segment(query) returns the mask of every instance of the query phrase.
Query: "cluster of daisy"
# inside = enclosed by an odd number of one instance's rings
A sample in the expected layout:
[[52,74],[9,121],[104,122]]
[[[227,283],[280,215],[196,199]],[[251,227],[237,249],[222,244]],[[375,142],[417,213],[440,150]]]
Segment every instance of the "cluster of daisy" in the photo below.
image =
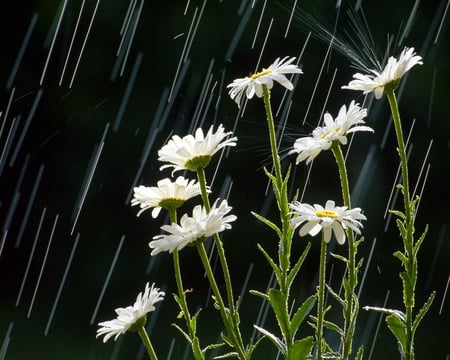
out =
[[[179,221],[160,227],[165,234],[155,235],[149,245],[152,250],[151,255],[182,249],[186,246],[195,244],[211,236],[231,228],[231,222],[236,221],[236,216],[230,214],[231,208],[226,200],[217,199],[209,210],[203,205],[198,205],[193,208],[192,215],[184,214]],[[211,126],[206,135],[200,127],[194,134],[182,137],[175,135],[158,151],[158,160],[165,163],[160,169],[172,168],[172,176],[176,171],[184,170],[195,172],[202,171],[210,162],[214,154],[228,146],[236,146],[236,138],[220,124],[216,130]],[[336,206],[334,201],[328,200],[324,207],[317,204],[312,205],[296,202],[290,203],[291,215],[291,226],[295,228],[300,227],[299,234],[315,236],[322,231],[324,242],[329,243],[333,234],[340,245],[345,244],[347,228],[359,234],[362,227],[361,220],[367,220],[359,208],[348,209],[344,206]],[[347,145],[347,135],[359,131],[374,131],[363,123],[368,111],[353,101],[347,106],[343,105],[335,119],[327,112],[324,116],[324,125],[316,128],[311,135],[296,140],[290,153],[297,153],[296,164],[304,161],[308,164],[324,150],[330,149],[334,143],[343,145]],[[170,177],[159,180],[156,187],[139,186],[134,188],[134,195],[130,205],[139,206],[138,216],[148,209],[152,209],[151,216],[156,219],[162,208],[174,212],[188,200],[202,194],[202,186],[195,180],[190,180],[180,176],[173,181]],[[264,90],[270,90],[276,81],[288,90],[293,90],[293,85],[286,74],[302,74],[301,69],[294,63],[295,57],[276,58],[274,63],[261,71],[244,78],[237,79],[228,85],[230,97],[240,106],[244,95],[248,99],[264,96]],[[127,331],[137,331],[145,325],[147,313],[155,309],[154,304],[164,299],[165,293],[147,283],[144,292],[139,294],[134,305],[116,309],[117,319],[99,323],[98,336],[104,335],[104,343],[112,337],[116,338]],[[362,91],[366,94],[373,92],[376,98],[380,98],[387,88],[395,89],[401,77],[415,65],[422,64],[421,57],[416,55],[413,48],[405,48],[398,59],[390,57],[383,72],[372,71],[370,75],[355,74],[352,82],[342,88]],[[210,192],[207,187],[204,192]]]

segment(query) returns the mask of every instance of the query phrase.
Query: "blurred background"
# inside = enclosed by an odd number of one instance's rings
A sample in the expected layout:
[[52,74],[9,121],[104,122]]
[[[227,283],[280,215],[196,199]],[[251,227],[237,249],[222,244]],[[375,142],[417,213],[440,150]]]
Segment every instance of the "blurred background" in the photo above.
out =
[[[424,65],[413,68],[397,93],[406,134],[412,128],[408,147],[412,186],[421,197],[417,223],[418,234],[429,224],[429,231],[419,255],[418,309],[434,289],[438,296],[417,333],[417,359],[450,359],[448,299],[444,297],[450,274],[449,207],[449,122],[448,108],[449,60],[448,1],[290,1],[142,1],[70,1],[38,0],[13,4],[2,3],[0,74],[0,229],[0,359],[142,359],[146,357],[137,335],[128,334],[106,344],[95,337],[98,322],[115,318],[114,308],[131,305],[147,281],[154,282],[168,294],[149,319],[149,333],[161,359],[190,359],[184,338],[170,324],[176,322],[177,307],[171,295],[175,290],[171,255],[163,254],[151,258],[148,243],[166,221],[165,214],[153,220],[148,211],[136,218],[137,209],[129,206],[133,187],[141,184],[151,186],[171,172],[160,173],[156,152],[172,134],[185,135],[196,127],[222,124],[239,138],[238,146],[206,170],[215,197],[228,195],[238,220],[223,237],[236,293],[241,295],[242,327],[246,340],[252,336],[254,322],[277,332],[272,315],[265,313],[261,300],[247,293],[251,289],[265,291],[271,278],[270,268],[256,248],[258,242],[273,256],[278,250],[274,235],[251,216],[253,210],[276,220],[274,205],[262,168],[271,164],[263,102],[254,98],[241,114],[227,95],[226,84],[271,64],[276,57],[296,56],[304,74],[295,78],[295,90],[287,94],[277,85],[271,94],[278,124],[286,123],[280,143],[286,166],[296,158],[286,154],[296,138],[310,133],[319,123],[325,110],[336,116],[340,106],[354,99],[370,108],[367,121],[376,133],[360,133],[352,142],[347,158],[353,205],[363,208],[368,220],[364,226],[365,241],[360,247],[365,279],[360,288],[360,304],[401,309],[400,262],[391,255],[402,245],[392,220],[385,215],[398,166],[395,141],[386,98],[378,101],[341,88],[355,72],[351,56],[329,46],[326,33],[333,33],[367,63],[363,39],[382,63],[387,53],[396,57],[405,46],[414,47],[424,59]],[[204,344],[220,340],[219,315],[211,306],[209,289],[195,249],[188,248],[180,252],[186,287],[194,289],[187,298],[192,310],[202,308],[198,325]],[[318,203],[340,198],[338,178],[331,153],[323,153],[310,168],[302,164],[294,168],[291,193],[299,189],[305,202]],[[354,347],[364,344],[366,359],[398,359],[397,345],[379,315],[361,310]],[[298,303],[316,291],[319,240],[295,237],[294,253],[300,255],[309,240],[313,245],[294,288]],[[330,258],[329,283],[338,290],[344,267]],[[274,347],[265,339],[255,354],[256,359],[276,358]],[[330,318],[338,321],[341,309],[331,300]],[[313,333],[307,323],[300,330],[303,337]],[[345,247],[332,247],[333,252],[345,254]]]

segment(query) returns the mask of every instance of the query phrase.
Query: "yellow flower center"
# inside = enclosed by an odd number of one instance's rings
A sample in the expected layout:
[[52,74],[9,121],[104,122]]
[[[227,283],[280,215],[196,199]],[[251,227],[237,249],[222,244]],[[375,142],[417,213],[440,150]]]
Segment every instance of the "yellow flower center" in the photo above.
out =
[[323,134],[318,138],[320,139],[324,139],[329,136],[329,135],[333,133],[337,133],[340,129],[340,127],[336,127],[338,128],[335,128]]
[[338,216],[338,215],[335,211],[329,210],[317,210],[315,214],[317,215],[315,216],[322,217],[337,218]]
[[251,79],[255,80],[256,79],[265,75],[272,73],[272,70],[270,69],[266,69],[260,72],[256,73],[255,72],[252,76],[251,74]]

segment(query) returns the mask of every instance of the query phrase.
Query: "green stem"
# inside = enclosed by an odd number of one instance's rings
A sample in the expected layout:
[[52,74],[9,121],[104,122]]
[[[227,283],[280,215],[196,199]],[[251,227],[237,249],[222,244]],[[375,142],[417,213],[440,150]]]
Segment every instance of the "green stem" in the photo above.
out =
[[[177,248],[173,252],[173,259],[175,276],[177,287],[178,292],[179,304],[189,332],[189,336],[191,340],[191,344],[193,353],[195,359],[204,359],[198,354],[202,354],[200,346],[199,341],[195,341],[196,337],[196,328],[192,326],[192,317],[189,311],[187,303],[186,295],[183,284],[182,279],[180,263],[179,258],[179,253]],[[171,223],[177,223],[177,213],[175,208],[170,208],[170,219]]]
[[[344,287],[345,291],[344,328],[344,332],[342,336],[343,349],[342,350],[342,359],[348,359],[352,351],[352,342],[354,335],[356,319],[357,314],[359,311],[357,302],[354,301],[355,291],[357,284],[356,254],[357,250],[355,243],[354,235],[352,229],[347,229],[348,253],[347,273],[348,287]],[[342,193],[344,204],[348,209],[351,209],[351,203],[348,178],[344,157],[339,142],[335,141],[331,148],[336,161],[339,173]]]
[[289,296],[289,291],[287,282],[290,265],[291,242],[293,233],[289,223],[289,204],[287,191],[287,187],[283,180],[281,168],[281,163],[278,150],[274,120],[271,107],[270,98],[270,90],[263,84],[263,96],[267,120],[272,159],[274,165],[276,182],[273,184],[280,213],[280,216],[282,224],[282,237],[279,249],[279,260],[283,275],[283,283],[279,284],[286,301]]
[[319,280],[317,298],[317,322],[316,333],[317,355],[317,360],[323,360],[323,342],[324,344],[323,335],[324,313],[325,273],[326,273],[326,259],[327,243],[323,239],[322,235],[320,255]]
[[403,286],[409,288],[404,288],[404,301],[406,313],[406,338],[405,360],[414,360],[414,336],[412,327],[413,323],[413,311],[415,300],[415,292],[417,265],[417,258],[414,252],[414,241],[413,237],[414,229],[414,215],[412,211],[409,184],[409,174],[406,150],[397,100],[393,89],[386,92],[389,103],[394,124],[398,148],[397,148],[401,163],[402,179],[402,191],[404,203],[404,211],[405,217],[404,222],[406,230],[406,234],[403,238],[404,248],[407,261],[404,265],[406,273],[410,280],[410,285],[403,281]]
[[235,351],[238,353],[238,357],[242,360],[247,359],[247,356],[245,350],[238,327],[234,318],[230,318],[227,313],[227,310],[224,303],[215,279],[203,242],[201,242],[197,245],[197,249],[202,262],[214,296],[214,299],[217,304],[224,324],[227,330],[233,341]]
[[[214,238],[215,244],[221,265],[222,269],[227,293],[228,305],[228,309],[226,308],[220,293],[205,250],[203,243],[199,244],[197,247],[201,258],[209,281],[221,314],[224,324],[233,340],[234,346],[239,355],[239,359],[246,359],[247,357],[241,334],[239,328],[239,315],[235,305],[231,278],[224,249],[223,244],[218,234],[214,234]],[[203,204],[208,213],[211,209],[207,189],[206,177],[203,168],[199,168],[197,171],[197,177],[200,185]],[[230,316],[227,315],[228,312]]]
[[138,333],[146,349],[150,359],[152,360],[156,360],[158,359],[155,351],[149,338],[144,326],[142,326],[138,331]]
[[[229,269],[222,242],[219,235],[215,233],[214,238],[216,247],[219,257],[223,271],[224,278],[227,292],[228,304],[230,310],[233,315],[236,311],[234,301],[233,291]],[[207,185],[204,171],[203,167],[197,170],[198,183],[199,182],[201,189],[202,201],[208,213],[211,208],[207,191]]]

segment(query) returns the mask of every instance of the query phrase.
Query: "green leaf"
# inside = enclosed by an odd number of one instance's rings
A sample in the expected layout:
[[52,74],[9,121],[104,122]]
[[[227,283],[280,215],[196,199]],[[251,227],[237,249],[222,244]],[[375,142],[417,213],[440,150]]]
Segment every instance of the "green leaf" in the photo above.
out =
[[398,341],[400,348],[402,353],[404,353],[407,347],[407,339],[405,325],[404,323],[399,317],[394,314],[387,316],[386,319],[387,325]]
[[314,345],[314,340],[312,336],[311,336],[298,340],[296,340],[291,348],[291,350],[288,357],[288,360],[304,360],[308,359]]
[[330,330],[334,331],[341,336],[343,336],[344,332],[338,325],[330,321],[324,320],[324,327]]
[[330,253],[330,255],[334,258],[343,262],[346,264],[348,263],[348,259],[343,256],[333,253]]
[[403,264],[406,267],[409,261],[407,257],[401,252],[399,251],[395,251],[397,252],[394,252],[393,256],[399,259]]
[[260,297],[263,299],[268,301],[269,299],[268,295],[259,291],[255,290],[250,290],[249,292],[253,295]]
[[435,297],[436,293],[437,292],[433,291],[416,316],[413,322],[412,331],[413,337],[421,321],[424,317],[426,313],[427,313],[433,302]]
[[289,338],[290,321],[286,302],[285,302],[283,294],[280,290],[276,289],[269,289],[269,301],[274,312],[276,316],[277,321],[281,331],[285,338]]
[[422,234],[414,246],[413,251],[413,256],[416,257],[417,257],[418,252],[423,242],[428,231],[428,226],[427,224]]
[[265,224],[269,227],[275,231],[280,239],[282,238],[282,234],[281,231],[278,226],[266,218],[252,211],[251,214],[257,218],[260,221]]
[[236,352],[232,352],[222,355],[214,357],[214,359],[220,359],[235,358],[239,358],[239,354]]
[[363,309],[367,311],[374,311],[382,313],[389,315],[393,315],[397,317],[404,323],[405,323],[406,319],[406,315],[402,312],[399,310],[384,308],[380,307],[364,306]]
[[389,210],[389,214],[390,213],[397,216],[398,217],[404,220],[406,217],[404,213],[400,211],[394,210]]
[[326,285],[327,289],[329,292],[341,306],[345,308],[346,304],[344,299],[339,296],[329,285]]
[[257,244],[257,248],[261,251],[268,262],[269,264],[272,268],[276,276],[278,283],[282,283],[282,276],[280,268],[278,267],[270,256],[260,244]]
[[273,342],[276,347],[283,355],[286,354],[286,346],[281,339],[280,339],[273,334],[263,328],[256,325],[254,325],[254,328],[260,332],[266,337]]
[[306,299],[303,303],[297,310],[293,317],[291,322],[289,331],[291,339],[295,338],[295,335],[298,330],[299,327],[305,319],[309,314],[313,307],[314,307],[316,299],[315,295],[312,295]]
[[406,239],[406,237],[407,231],[403,222],[399,219],[397,219],[396,222],[398,228],[400,232],[402,238],[405,239]]
[[355,359],[356,360],[361,360],[363,359],[364,347],[361,345],[358,349]]
[[294,266],[289,273],[287,281],[287,287],[290,288],[293,281],[294,281],[295,277],[300,269],[309,251],[311,246],[311,242],[308,242],[308,243],[305,249],[302,254],[297,261]]

